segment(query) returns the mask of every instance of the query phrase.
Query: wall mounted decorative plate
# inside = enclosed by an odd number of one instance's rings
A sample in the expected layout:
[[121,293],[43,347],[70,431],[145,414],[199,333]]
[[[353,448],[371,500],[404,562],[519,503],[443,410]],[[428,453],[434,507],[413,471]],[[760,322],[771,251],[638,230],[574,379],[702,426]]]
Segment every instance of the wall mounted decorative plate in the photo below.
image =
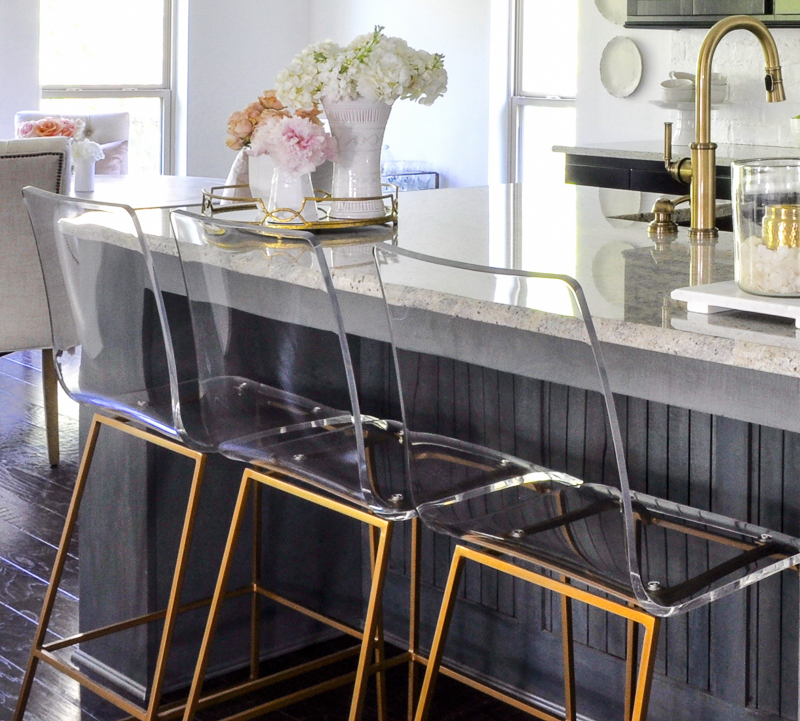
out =
[[624,25],[627,19],[627,0],[595,0],[596,7],[603,16],[610,21],[618,25]]
[[617,36],[610,41],[603,50],[600,62],[600,75],[602,84],[611,95],[622,98],[629,96],[635,91],[641,81],[643,66],[641,53],[633,40],[623,36]]

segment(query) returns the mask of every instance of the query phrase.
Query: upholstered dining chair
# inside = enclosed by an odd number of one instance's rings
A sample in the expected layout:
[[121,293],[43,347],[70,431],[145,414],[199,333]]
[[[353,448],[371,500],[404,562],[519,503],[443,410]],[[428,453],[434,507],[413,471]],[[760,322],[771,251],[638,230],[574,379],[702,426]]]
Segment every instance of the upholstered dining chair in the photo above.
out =
[[[22,721],[39,663],[45,663],[136,718],[150,720],[158,714],[173,631],[176,623],[207,452],[214,449],[192,418],[197,404],[197,378],[177,364],[167,309],[153,253],[135,212],[127,206],[84,201],[27,186],[23,191],[36,240],[50,315],[56,368],[62,387],[74,400],[94,410],[80,466],[14,717],[15,721]],[[142,441],[185,458],[186,480],[178,473],[169,483],[191,480],[166,608],[131,618],[118,619],[131,604],[103,606],[103,628],[83,631],[71,637],[46,642],[45,638],[88,481],[112,483],[114,474],[89,477],[97,445],[109,433],[122,434],[131,445]],[[144,705],[107,680],[100,681],[63,653],[78,649],[91,657],[93,643],[111,634],[142,628],[144,623],[162,624],[148,697]],[[117,544],[136,543],[124,534],[130,509],[122,499],[94,508],[94,522],[109,525]],[[104,589],[102,574],[82,576],[81,603]],[[133,597],[137,581],[120,590]],[[105,492],[115,499],[123,490],[106,487]],[[146,479],[132,479],[136,487],[146,488]],[[134,544],[127,551],[132,554],[140,552]],[[70,308],[70,317],[64,317],[61,309]],[[178,279],[181,272],[173,255]],[[121,660],[117,657],[99,664]]]
[[[0,354],[27,349],[42,349],[42,371],[48,460],[51,465],[58,465],[59,459],[58,416],[58,388],[52,357],[52,338],[44,285],[33,234],[22,196],[22,188],[31,185],[56,193],[66,192],[68,173],[68,139],[63,138],[0,141],[0,252],[4,261],[0,264]],[[55,311],[67,314],[68,308]]]
[[[261,526],[261,490],[266,487],[361,523],[370,537],[371,581],[362,627],[313,605],[316,599],[301,602],[281,592],[278,578],[262,576],[258,539],[254,550],[251,678],[237,690],[244,692],[268,686],[296,671],[258,678],[258,599],[276,601],[358,640],[356,645],[319,662],[339,661],[354,653],[359,657],[357,669],[305,690],[260,704],[246,712],[250,718],[339,685],[355,684],[350,719],[360,718],[368,677],[377,672],[380,711],[385,715],[382,671],[389,666],[410,661],[408,653],[384,659],[381,626],[381,600],[394,524],[416,516],[406,484],[401,423],[370,414],[358,383],[348,313],[343,314],[320,241],[307,231],[271,230],[175,210],[172,220],[179,248],[190,305],[200,383],[200,416],[221,454],[250,465],[244,473],[184,719],[188,721],[206,704],[201,692],[212,642],[249,496],[253,496],[254,528]],[[325,532],[317,532],[321,540],[309,565],[330,563],[335,546]],[[284,535],[268,540],[283,547],[297,543]],[[351,597],[361,611],[361,581]],[[360,543],[348,550],[360,559]],[[320,593],[327,598],[336,592],[327,586]]]
[[[464,562],[470,561],[557,593],[562,599],[565,716],[568,721],[576,719],[574,659],[572,645],[572,602],[576,600],[627,620],[628,630],[625,719],[646,719],[660,619],[692,611],[800,563],[800,539],[761,526],[630,490],[620,426],[600,343],[581,287],[570,277],[484,267],[436,259],[399,248],[379,246],[375,253],[394,344],[413,498],[423,524],[457,540],[415,719],[424,721],[428,716],[435,681],[440,670],[465,681],[466,677],[441,663]],[[419,372],[423,366],[419,337],[424,313],[435,313],[438,307],[448,309],[435,318],[440,355],[457,352],[459,338],[497,317],[531,333],[524,354],[533,361],[549,362],[536,329],[546,323],[548,335],[560,336],[563,354],[557,362],[574,373],[577,384],[600,392],[606,415],[594,433],[606,436],[612,463],[590,482],[509,454],[504,459],[505,472],[497,472],[495,450],[437,433],[436,418]],[[470,684],[547,720],[558,717],[473,678]],[[638,642],[634,631],[640,626],[645,629],[637,674]],[[667,564],[668,550],[687,560]],[[561,309],[549,314],[535,310],[540,304]]]
[[[96,174],[119,175],[126,175],[128,171],[128,160],[130,125],[130,114],[126,112],[113,112],[109,113],[79,114],[64,114],[69,118],[82,120],[85,124],[85,134],[87,138],[101,145],[105,157],[96,163],[95,170]],[[21,124],[47,117],[52,117],[54,113],[39,111],[20,111],[15,114],[15,127],[19,128]]]

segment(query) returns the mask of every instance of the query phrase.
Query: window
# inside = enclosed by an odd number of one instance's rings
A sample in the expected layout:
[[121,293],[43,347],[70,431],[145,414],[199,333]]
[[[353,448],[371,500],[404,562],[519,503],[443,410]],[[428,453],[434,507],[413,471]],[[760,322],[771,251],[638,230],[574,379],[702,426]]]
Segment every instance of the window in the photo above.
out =
[[558,144],[570,145],[575,142],[576,118],[578,7],[578,0],[566,0],[546,3],[541,0],[515,0],[514,25],[512,117],[513,126],[510,147],[510,176],[511,180],[531,182],[538,175],[553,177],[552,173],[563,167],[564,155],[552,153],[552,146]]
[[129,172],[169,172],[171,168],[170,125],[172,95],[171,90],[171,0],[138,0],[134,3],[121,0],[40,0],[40,83],[42,87],[41,111],[63,114],[89,114],[99,112],[126,111],[130,113]]

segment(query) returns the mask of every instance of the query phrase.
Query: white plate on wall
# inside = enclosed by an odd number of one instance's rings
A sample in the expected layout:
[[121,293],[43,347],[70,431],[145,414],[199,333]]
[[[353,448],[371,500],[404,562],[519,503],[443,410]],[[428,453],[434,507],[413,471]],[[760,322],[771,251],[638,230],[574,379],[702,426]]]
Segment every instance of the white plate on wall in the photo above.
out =
[[610,41],[603,50],[600,62],[600,75],[602,84],[611,95],[622,98],[627,97],[635,91],[641,81],[643,66],[642,57],[638,47],[632,39],[622,36],[617,36]]
[[618,25],[624,25],[627,19],[627,0],[595,0],[596,7],[603,16],[608,20]]

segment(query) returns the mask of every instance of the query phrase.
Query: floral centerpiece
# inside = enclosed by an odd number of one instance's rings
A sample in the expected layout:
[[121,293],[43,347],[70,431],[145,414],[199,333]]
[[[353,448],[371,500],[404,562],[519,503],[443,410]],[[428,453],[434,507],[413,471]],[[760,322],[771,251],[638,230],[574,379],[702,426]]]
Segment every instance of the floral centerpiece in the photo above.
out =
[[[244,149],[249,159],[251,191],[259,197],[270,197],[266,207],[269,211],[285,208],[301,209],[304,198],[313,195],[309,180],[304,177],[326,160],[333,160],[336,153],[335,139],[326,132],[318,117],[320,110],[314,103],[307,109],[298,109],[294,114],[277,99],[275,91],[269,90],[242,111],[236,111],[229,117],[226,144],[235,151]],[[268,156],[274,169],[271,173],[271,186],[268,194],[256,159]],[[309,208],[309,214],[316,220],[316,209]]]
[[84,121],[78,118],[74,118],[55,116],[49,116],[34,120],[23,122],[17,126],[16,132],[17,138],[33,138],[66,137],[71,139],[71,154],[74,162],[75,182],[75,190],[81,192],[94,190],[94,175],[95,163],[105,157],[100,145],[86,137]]
[[360,35],[344,48],[329,40],[311,45],[294,58],[290,65],[278,75],[276,84],[277,98],[289,107],[311,109],[318,100],[326,104],[362,97],[372,102],[381,101],[390,105],[397,99],[410,99],[429,106],[446,91],[447,79],[443,55],[412,49],[404,39],[383,35],[383,26],[376,26],[372,33]]
[[334,166],[332,193],[334,197],[353,199],[334,203],[334,216],[348,218],[368,218],[382,214],[380,167],[380,152],[391,106],[396,100],[409,99],[428,106],[446,92],[447,78],[443,55],[411,48],[404,39],[383,35],[383,26],[376,26],[372,33],[359,36],[344,48],[331,41],[313,44],[301,52],[276,78],[276,95],[279,103],[308,112],[321,102],[338,146],[338,157]]
[[45,117],[39,119],[24,122],[17,126],[16,133],[18,138],[57,137],[68,137],[78,139],[84,137],[85,123],[81,120],[76,118],[56,117]]

